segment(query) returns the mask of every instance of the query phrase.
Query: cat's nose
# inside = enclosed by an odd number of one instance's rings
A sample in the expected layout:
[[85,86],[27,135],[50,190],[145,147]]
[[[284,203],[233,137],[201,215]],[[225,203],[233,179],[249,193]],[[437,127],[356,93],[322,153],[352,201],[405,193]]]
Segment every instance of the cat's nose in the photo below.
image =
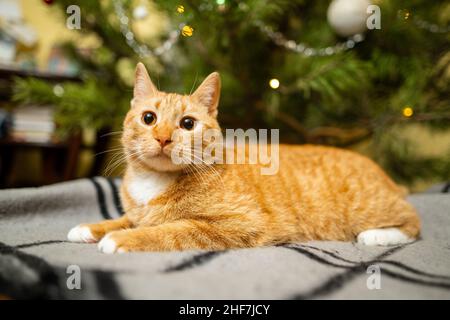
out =
[[156,138],[156,139],[160,144],[162,148],[171,143],[173,141],[169,139],[171,138],[165,137],[159,137],[161,138]]

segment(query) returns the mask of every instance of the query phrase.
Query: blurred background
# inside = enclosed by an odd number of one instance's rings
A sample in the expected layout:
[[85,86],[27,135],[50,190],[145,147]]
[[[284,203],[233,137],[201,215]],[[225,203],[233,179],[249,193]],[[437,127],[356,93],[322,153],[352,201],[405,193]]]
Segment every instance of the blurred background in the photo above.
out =
[[219,116],[223,128],[280,128],[281,142],[326,144],[352,149],[367,155],[383,166],[394,179],[416,191],[424,190],[433,184],[450,180],[450,2],[419,0],[400,1],[374,0],[252,0],[248,1],[228,0],[105,0],[101,1],[51,0],[0,0],[0,188],[34,186],[94,175],[120,175],[123,170],[118,142],[123,118],[129,107],[135,64],[144,61],[154,81],[163,90],[188,94],[206,75],[215,70],[221,72],[223,85]]

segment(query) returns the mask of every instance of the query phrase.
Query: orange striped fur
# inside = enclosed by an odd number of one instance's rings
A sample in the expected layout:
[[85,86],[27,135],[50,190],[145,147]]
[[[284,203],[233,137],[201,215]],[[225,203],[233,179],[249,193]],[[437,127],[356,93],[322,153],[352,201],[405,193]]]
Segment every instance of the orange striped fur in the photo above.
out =
[[[210,75],[193,95],[187,96],[162,93],[155,88],[142,65],[138,65],[136,77],[135,96],[130,110],[124,122],[124,132],[122,140],[128,165],[121,189],[121,195],[126,215],[117,220],[84,225],[91,229],[92,241],[98,241],[108,233],[108,238],[115,243],[114,251],[159,251],[197,249],[224,249],[263,246],[297,241],[324,240],[353,241],[361,233],[369,229],[396,228],[411,239],[419,237],[420,223],[414,208],[406,201],[404,191],[398,186],[372,160],[353,152],[330,147],[307,145],[280,145],[279,172],[274,175],[260,175],[260,164],[252,165],[248,164],[199,166],[195,170],[190,166],[177,166],[170,164],[170,158],[163,154],[156,139],[161,136],[170,137],[174,130],[182,130],[175,124],[187,112],[206,128],[220,128],[216,119],[220,88],[220,80],[217,73]],[[139,203],[133,195],[132,185],[137,177],[145,176],[148,172],[160,174],[162,180],[167,175],[169,183],[163,191],[143,203]],[[141,123],[142,113],[151,108],[162,119],[153,126],[146,126]]]

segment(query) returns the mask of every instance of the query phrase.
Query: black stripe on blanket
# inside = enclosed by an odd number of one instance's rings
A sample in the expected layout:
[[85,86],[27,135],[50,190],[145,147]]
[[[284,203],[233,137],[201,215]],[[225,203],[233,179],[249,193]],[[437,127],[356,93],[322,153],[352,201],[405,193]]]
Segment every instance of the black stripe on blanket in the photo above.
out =
[[94,270],[93,274],[96,280],[97,286],[99,292],[105,299],[116,300],[122,300],[126,298],[122,296],[121,291],[115,279],[114,273],[112,272],[100,270]]
[[407,282],[423,285],[432,287],[436,287],[448,290],[450,290],[450,283],[436,282],[434,282],[426,280],[414,278],[398,273],[392,271],[387,269],[382,269],[382,274],[390,276],[392,278],[400,280]]
[[124,211],[121,203],[118,189],[113,178],[107,178],[107,180],[110,186],[112,191],[113,201],[116,209],[120,216],[124,214]]
[[110,219],[112,218],[110,214],[108,212],[105,200],[105,195],[103,190],[101,186],[95,179],[96,178],[92,178],[90,179],[89,179],[93,184],[95,188],[100,211],[101,215],[106,219]]
[[[384,264],[391,265],[399,268],[416,275],[429,277],[430,278],[444,280],[450,280],[450,276],[440,275],[433,274],[422,271],[403,264],[403,263],[395,261],[389,260],[374,260],[370,263]],[[334,259],[349,263],[353,265],[361,264],[361,261],[354,261],[346,259],[332,252],[319,248],[311,246],[305,245],[296,245],[303,248],[311,249],[317,251],[334,258]]]
[[[77,299],[83,296],[84,292],[78,291],[68,292],[66,287],[64,287],[65,281],[58,276],[58,272],[42,258],[17,250],[26,248],[44,245],[64,243],[68,241],[56,240],[49,240],[18,245],[13,247],[0,243],[0,295],[15,299],[66,299],[72,296]],[[125,299],[122,294],[113,272],[98,270],[89,270],[81,272],[91,273],[95,281],[98,292],[102,298],[116,300]],[[38,281],[30,281],[30,278],[38,278]]]
[[61,240],[48,240],[46,241],[40,241],[23,244],[15,246],[14,248],[18,249],[22,249],[26,248],[39,246],[44,245],[56,244],[63,243],[69,243],[69,241]]
[[13,247],[0,243],[0,294],[13,299],[61,299],[65,297],[59,285],[59,277],[53,268],[44,260],[40,258],[20,251]]
[[[321,296],[330,294],[340,289],[357,276],[366,270],[365,265],[361,264],[356,266],[350,267],[344,267],[350,269],[347,271],[339,274],[330,278],[323,283],[317,287],[310,290],[308,292],[295,294],[289,298],[292,299],[312,299],[317,298]],[[403,247],[400,246],[389,250],[378,256],[376,260],[382,259],[392,254]],[[286,246],[282,246],[288,249],[297,251],[297,252],[301,253],[301,251],[296,250],[292,247]]]
[[449,193],[450,191],[450,182],[448,182],[444,187],[442,190],[442,193]]
[[191,257],[185,260],[180,263],[170,267],[166,268],[163,272],[167,273],[174,272],[182,271],[200,266],[212,260],[222,254],[226,252],[227,251],[209,251],[209,252],[198,254]]
[[[349,282],[359,275],[366,273],[367,268],[371,265],[385,263],[398,266],[401,266],[412,273],[442,280],[448,280],[448,277],[444,276],[429,274],[403,265],[394,261],[390,261],[382,260],[397,251],[403,248],[405,246],[399,246],[392,249],[388,250],[371,261],[357,262],[352,261],[342,258],[335,254],[318,248],[307,246],[312,249],[315,249],[332,256],[337,259],[349,263],[355,263],[353,266],[337,264],[329,261],[322,257],[316,255],[308,250],[300,248],[296,246],[283,245],[282,247],[295,251],[311,259],[324,265],[347,269],[347,271],[339,274],[330,278],[320,285],[305,293],[296,294],[289,298],[294,299],[311,299],[330,294],[342,288]],[[382,274],[398,280],[417,284],[445,289],[450,289],[450,283],[440,282],[436,282],[410,277],[384,268],[382,270]]]

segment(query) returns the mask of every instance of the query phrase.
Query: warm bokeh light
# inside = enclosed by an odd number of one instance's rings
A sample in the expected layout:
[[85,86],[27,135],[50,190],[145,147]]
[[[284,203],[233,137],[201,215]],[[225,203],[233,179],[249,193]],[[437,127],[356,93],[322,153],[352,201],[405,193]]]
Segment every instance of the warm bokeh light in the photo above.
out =
[[274,78],[270,80],[269,83],[269,84],[272,89],[276,89],[279,88],[280,84],[279,80],[275,78]]
[[403,110],[403,115],[406,117],[411,117],[413,114],[414,113],[412,108],[410,107],[405,107]]
[[185,9],[183,5],[178,5],[177,8],[177,12],[180,13],[184,13]]
[[182,35],[186,37],[191,37],[193,34],[194,29],[190,26],[189,25],[185,25],[182,29]]

